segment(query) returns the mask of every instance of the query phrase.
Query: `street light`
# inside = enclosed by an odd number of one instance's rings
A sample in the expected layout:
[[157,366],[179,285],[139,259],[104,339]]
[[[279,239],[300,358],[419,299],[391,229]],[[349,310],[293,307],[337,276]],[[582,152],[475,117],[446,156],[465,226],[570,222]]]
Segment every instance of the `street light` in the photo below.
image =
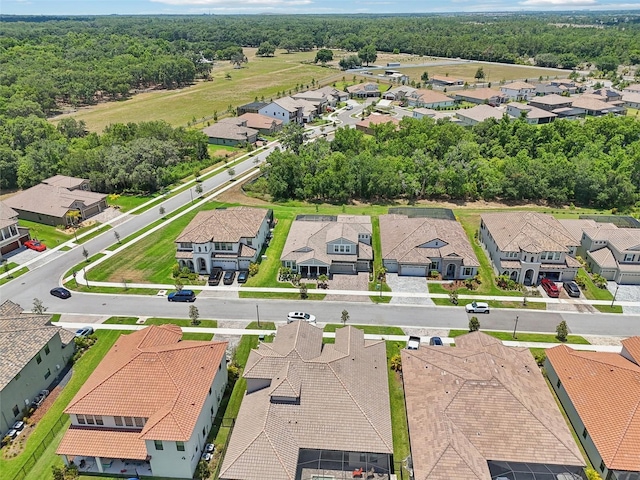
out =
[[516,332],[519,318],[520,317],[516,315],[515,320],[515,324],[514,328],[513,337],[515,339],[517,339],[517,335]]
[[257,322],[258,326],[258,328],[261,328],[260,324],[259,311],[259,307],[256,303]]
[[193,203],[193,198],[192,189],[191,188],[189,189],[191,200],[192,205]]
[[613,307],[615,302],[619,287],[619,285],[616,285],[616,289],[611,303],[611,307]]

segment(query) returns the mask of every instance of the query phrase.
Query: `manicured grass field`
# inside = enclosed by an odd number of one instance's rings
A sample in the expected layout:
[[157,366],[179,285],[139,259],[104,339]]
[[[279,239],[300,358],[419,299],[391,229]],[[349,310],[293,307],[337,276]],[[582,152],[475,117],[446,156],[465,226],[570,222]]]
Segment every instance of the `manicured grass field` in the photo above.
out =
[[86,242],[91,239],[92,239],[113,228],[111,225],[102,225],[87,235],[83,237],[78,239],[79,240],[75,243],[81,244]]
[[[347,322],[346,326],[351,326],[363,330],[365,334],[390,335],[405,335],[404,331],[399,327],[395,327],[372,325],[351,325]],[[345,327],[341,324],[327,324],[324,328],[324,332],[335,332],[337,329]]]
[[[515,340],[523,342],[561,343],[580,344],[587,345],[591,343],[581,336],[575,335],[568,335],[567,342],[562,342],[556,338],[555,334],[533,333],[517,333],[517,337]],[[514,340],[512,332],[487,331],[481,330],[486,334],[502,340]],[[450,330],[449,336],[455,338],[455,337],[469,333],[468,330]],[[481,315],[479,320],[482,321]]]
[[[20,219],[18,222],[19,226],[29,228],[30,232],[31,238],[37,239],[43,243],[49,248],[53,248],[60,244],[65,242],[74,238],[73,234],[68,234],[59,230],[54,226],[47,225],[27,220]],[[83,229],[78,229],[79,234]]]
[[148,196],[136,195],[109,195],[108,202],[110,206],[118,206],[122,213],[129,211],[141,205],[150,200],[161,197],[158,195],[152,195]]
[[607,289],[603,289],[596,287],[588,273],[582,268],[580,268],[577,274],[577,278],[581,279],[585,284],[585,288],[581,289],[587,299],[602,300],[613,300],[613,295]]
[[567,70],[566,73],[551,69],[541,68],[535,68],[518,65],[494,64],[471,62],[466,62],[455,65],[451,65],[429,66],[409,68],[395,68],[409,76],[411,80],[419,81],[423,72],[427,71],[430,76],[435,75],[447,75],[452,78],[462,79],[470,84],[476,83],[475,75],[479,67],[482,67],[485,74],[484,82],[491,82],[493,87],[497,88],[502,80],[522,80],[526,79],[538,81],[539,77],[554,79],[555,78],[566,78],[571,72]]

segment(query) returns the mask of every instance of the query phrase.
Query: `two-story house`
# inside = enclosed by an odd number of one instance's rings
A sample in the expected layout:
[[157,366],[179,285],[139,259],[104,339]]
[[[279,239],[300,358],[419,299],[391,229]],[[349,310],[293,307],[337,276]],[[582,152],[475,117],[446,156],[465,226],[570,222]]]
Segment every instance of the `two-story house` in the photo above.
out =
[[405,85],[394,87],[384,93],[381,98],[394,101],[402,101],[406,100],[409,95],[418,89]]
[[467,237],[461,225],[456,220],[420,217],[413,217],[397,214],[389,214],[379,216],[380,228],[380,234],[383,263],[388,272],[408,276],[427,276],[433,271],[437,271],[446,279],[462,279],[471,278],[475,276],[479,267],[479,262]]
[[56,451],[67,465],[72,462],[83,472],[125,475],[131,477],[148,476],[192,479],[227,384],[226,342],[214,341],[184,341],[180,327],[168,324],[150,327],[120,337],[71,401],[65,411],[71,417],[71,423]]
[[303,123],[304,115],[304,106],[301,102],[289,97],[285,97],[275,100],[260,108],[257,113],[276,119],[281,120],[285,125],[291,122],[301,124]]
[[512,102],[507,104],[506,113],[516,119],[522,119],[530,124],[540,124],[549,123],[554,120],[557,116],[555,113],[535,107],[534,106],[517,102]]
[[176,240],[177,248],[176,259],[181,268],[186,267],[199,274],[209,274],[213,267],[220,267],[226,270],[247,270],[250,264],[256,261],[269,234],[273,218],[273,210],[267,209],[244,207],[233,207],[199,212],[187,226]]
[[382,95],[379,89],[379,85],[376,83],[370,82],[353,85],[346,88],[351,98],[358,98],[379,97]]
[[529,83],[525,82],[518,81],[514,82],[500,86],[500,90],[503,94],[507,96],[509,100],[513,101],[517,101],[528,100],[535,95],[535,86]]
[[417,89],[409,94],[407,98],[409,106],[417,107],[432,108],[430,109],[439,108],[452,107],[455,103],[452,98],[439,92],[426,89]]
[[343,215],[333,216],[299,215],[293,222],[280,258],[282,267],[291,269],[294,273],[298,273],[304,277],[314,277],[325,274],[353,274],[370,271],[373,259],[373,253],[371,240],[372,230],[371,218],[367,216],[353,216]]
[[528,285],[536,285],[542,276],[555,281],[568,281],[574,279],[580,264],[575,258],[579,244],[559,221],[550,215],[534,212],[501,212],[481,214],[481,219],[479,237],[486,250],[498,275],[508,276],[511,280]]
[[585,254],[585,260],[594,273],[598,273],[608,280],[612,280],[620,284],[640,284],[640,229],[628,228],[620,228],[610,224],[583,229],[579,252]]
[[18,226],[18,213],[0,200],[0,256],[22,247],[23,244],[30,239],[29,230],[26,228]]
[[42,390],[48,388],[62,372],[75,351],[74,333],[50,324],[51,315],[22,314],[23,310],[19,305],[6,300],[0,307],[0,370],[0,432],[4,434],[10,429],[14,422],[23,418],[23,410],[29,407],[35,396]]

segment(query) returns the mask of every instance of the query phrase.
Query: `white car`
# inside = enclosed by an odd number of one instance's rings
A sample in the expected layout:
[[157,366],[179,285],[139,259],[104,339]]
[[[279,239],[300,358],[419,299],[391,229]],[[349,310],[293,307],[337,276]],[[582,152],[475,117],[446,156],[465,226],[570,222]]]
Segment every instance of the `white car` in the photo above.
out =
[[206,452],[202,454],[201,459],[207,462],[211,461],[213,457],[212,453],[211,453]]
[[465,306],[465,309],[467,313],[484,313],[488,314],[490,313],[490,309],[488,304],[483,302],[475,302],[475,301]]
[[295,321],[300,320],[306,321],[310,323],[316,323],[316,317],[313,315],[303,312],[289,312],[287,318],[287,323],[291,323]]

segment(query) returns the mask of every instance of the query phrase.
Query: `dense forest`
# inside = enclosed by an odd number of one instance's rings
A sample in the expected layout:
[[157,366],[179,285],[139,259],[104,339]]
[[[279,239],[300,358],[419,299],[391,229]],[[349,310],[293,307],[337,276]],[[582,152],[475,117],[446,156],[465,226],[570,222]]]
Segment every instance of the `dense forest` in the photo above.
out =
[[561,120],[541,126],[531,125],[522,120],[515,121],[490,119],[470,129],[462,127],[447,120],[435,123],[432,119],[403,118],[398,131],[391,123],[373,127],[375,133],[371,138],[354,129],[338,129],[333,142],[322,140],[271,153],[264,169],[265,175],[250,188],[268,193],[276,200],[295,199],[314,201],[347,202],[353,200],[426,199],[540,201],[558,205],[574,202],[579,205],[624,210],[634,205],[640,191],[640,122],[630,117],[608,117],[588,118],[585,122]]

